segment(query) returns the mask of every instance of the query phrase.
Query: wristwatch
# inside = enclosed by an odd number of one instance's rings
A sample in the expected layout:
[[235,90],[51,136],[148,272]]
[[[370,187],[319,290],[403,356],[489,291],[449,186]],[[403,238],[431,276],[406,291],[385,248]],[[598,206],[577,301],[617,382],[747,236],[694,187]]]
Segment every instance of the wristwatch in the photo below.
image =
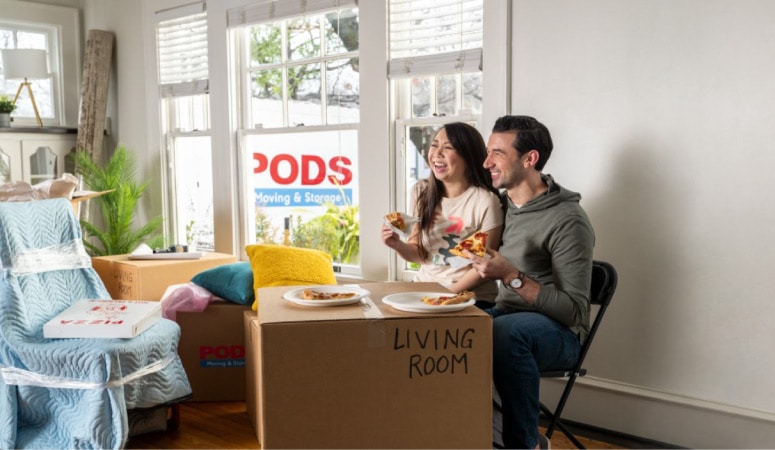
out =
[[524,273],[520,271],[517,277],[513,278],[506,283],[505,283],[511,290],[515,291],[523,286],[524,278]]

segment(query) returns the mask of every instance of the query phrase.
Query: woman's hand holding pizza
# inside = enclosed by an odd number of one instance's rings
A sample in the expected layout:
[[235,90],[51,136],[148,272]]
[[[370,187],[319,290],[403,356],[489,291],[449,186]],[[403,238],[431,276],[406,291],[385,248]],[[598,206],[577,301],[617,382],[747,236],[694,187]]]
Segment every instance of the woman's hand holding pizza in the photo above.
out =
[[383,243],[390,248],[395,249],[401,243],[401,239],[391,226],[387,224],[382,224],[381,235]]

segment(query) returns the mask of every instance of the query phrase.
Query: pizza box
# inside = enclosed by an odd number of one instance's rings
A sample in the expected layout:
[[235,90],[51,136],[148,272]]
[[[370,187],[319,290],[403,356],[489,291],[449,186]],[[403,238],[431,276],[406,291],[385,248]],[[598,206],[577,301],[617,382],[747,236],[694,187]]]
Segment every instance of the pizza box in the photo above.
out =
[[81,299],[43,325],[43,338],[131,338],[137,336],[162,317],[160,302],[154,301],[112,300],[98,299]]

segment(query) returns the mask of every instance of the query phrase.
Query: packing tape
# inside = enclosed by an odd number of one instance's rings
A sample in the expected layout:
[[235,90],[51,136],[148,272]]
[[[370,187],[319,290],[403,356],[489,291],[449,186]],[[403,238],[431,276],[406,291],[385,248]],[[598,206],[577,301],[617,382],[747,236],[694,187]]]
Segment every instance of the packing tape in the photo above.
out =
[[371,319],[383,319],[384,316],[380,310],[374,302],[368,297],[364,297],[360,302],[361,308],[363,312],[364,317]]
[[170,364],[176,357],[170,356],[146,366],[132,373],[117,380],[106,382],[93,382],[46,375],[37,373],[14,367],[4,367],[0,368],[0,375],[6,385],[32,386],[50,388],[77,389],[104,389],[122,386],[133,382],[147,375],[160,371]]
[[91,268],[91,259],[84,248],[82,240],[75,239],[65,243],[38,249],[28,249],[18,252],[11,257],[11,266],[9,269],[11,275],[16,276],[60,270],[65,270],[87,268]]
[[369,319],[367,327],[367,342],[369,348],[381,348],[385,346],[385,337],[384,316],[378,306],[372,301],[370,297],[364,297],[359,302],[362,311],[365,318]]

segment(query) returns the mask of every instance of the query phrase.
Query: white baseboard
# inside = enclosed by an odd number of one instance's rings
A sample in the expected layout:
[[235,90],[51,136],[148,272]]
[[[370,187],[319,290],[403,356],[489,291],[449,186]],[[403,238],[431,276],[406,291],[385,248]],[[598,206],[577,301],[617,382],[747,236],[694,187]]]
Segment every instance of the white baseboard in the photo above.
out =
[[[775,443],[775,413],[750,409],[656,391],[641,387],[588,376],[578,379],[562,415],[564,419],[668,444],[690,448],[772,448]],[[541,400],[552,409],[556,403],[564,384],[564,380],[541,379]]]

